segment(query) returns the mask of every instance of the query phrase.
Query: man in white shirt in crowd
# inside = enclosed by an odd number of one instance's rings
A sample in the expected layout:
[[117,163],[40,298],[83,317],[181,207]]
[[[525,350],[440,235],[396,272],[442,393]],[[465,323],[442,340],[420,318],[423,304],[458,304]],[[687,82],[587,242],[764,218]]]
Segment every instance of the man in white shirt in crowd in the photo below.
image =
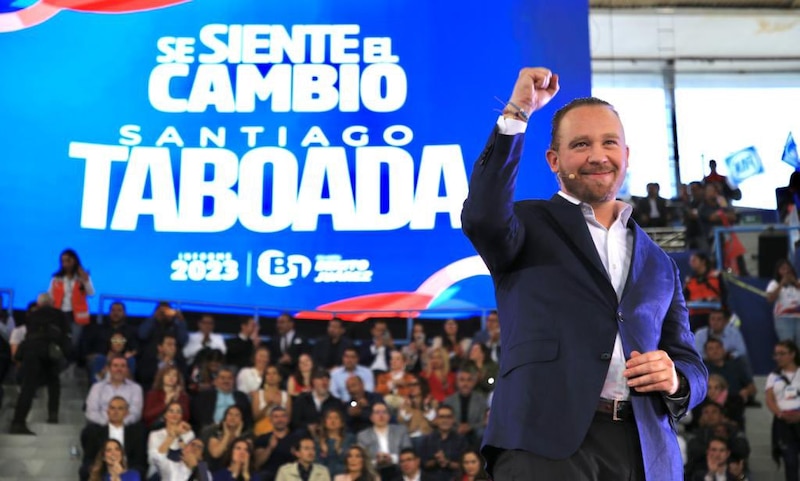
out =
[[107,410],[108,424],[104,425],[90,423],[82,430],[80,439],[83,452],[83,458],[79,473],[80,479],[84,481],[88,480],[91,467],[94,462],[98,452],[102,449],[106,439],[115,439],[121,443],[125,452],[128,468],[138,471],[143,475],[147,468],[147,460],[145,432],[143,425],[139,422],[125,425],[125,419],[129,412],[127,400],[119,396],[115,396],[109,402]]
[[354,375],[360,377],[363,382],[366,391],[373,392],[375,385],[373,372],[370,369],[359,364],[359,358],[358,351],[353,347],[349,347],[344,350],[342,362],[342,366],[335,368],[331,371],[331,393],[336,397],[344,402],[349,402],[351,397],[347,389],[347,380]]
[[101,425],[108,424],[107,408],[111,399],[118,396],[126,400],[128,404],[128,413],[125,417],[124,424],[128,425],[137,422],[141,419],[143,400],[142,389],[138,384],[128,378],[128,362],[123,356],[116,355],[109,358],[108,365],[109,374],[106,379],[99,381],[92,385],[86,400],[85,416],[89,422]]
[[227,348],[225,341],[222,335],[213,332],[214,328],[214,320],[213,316],[207,314],[202,316],[198,322],[198,331],[190,333],[188,341],[183,349],[183,354],[189,366],[193,365],[196,357],[201,351],[215,349],[220,351],[225,355]]
[[726,352],[733,358],[747,358],[747,352],[746,345],[740,330],[729,322],[730,316],[727,311],[720,309],[715,309],[709,315],[709,326],[698,329],[695,334],[695,345],[699,353],[704,352],[706,343],[709,338],[715,338],[721,341]]

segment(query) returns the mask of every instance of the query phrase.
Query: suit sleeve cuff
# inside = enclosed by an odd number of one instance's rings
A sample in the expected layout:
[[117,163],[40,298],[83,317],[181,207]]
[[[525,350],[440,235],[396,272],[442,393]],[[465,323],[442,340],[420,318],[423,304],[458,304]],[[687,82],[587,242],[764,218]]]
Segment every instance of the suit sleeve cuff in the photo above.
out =
[[663,398],[668,409],[674,418],[679,418],[687,413],[690,396],[689,382],[684,375],[678,372],[678,375],[680,383],[678,391],[672,395],[664,395]]
[[509,118],[500,115],[497,121],[498,133],[505,135],[515,135],[525,133],[527,128],[528,123],[517,119]]

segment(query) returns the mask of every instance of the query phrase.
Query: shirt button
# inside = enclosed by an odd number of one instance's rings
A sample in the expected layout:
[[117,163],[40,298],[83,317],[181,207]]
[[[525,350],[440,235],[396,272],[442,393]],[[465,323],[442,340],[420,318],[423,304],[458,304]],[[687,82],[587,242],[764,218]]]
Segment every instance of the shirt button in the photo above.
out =
[[623,314],[620,310],[618,313],[617,311],[617,320],[621,322],[624,321]]
[[611,354],[607,352],[605,352],[600,355],[600,359],[604,361],[609,360],[612,358]]

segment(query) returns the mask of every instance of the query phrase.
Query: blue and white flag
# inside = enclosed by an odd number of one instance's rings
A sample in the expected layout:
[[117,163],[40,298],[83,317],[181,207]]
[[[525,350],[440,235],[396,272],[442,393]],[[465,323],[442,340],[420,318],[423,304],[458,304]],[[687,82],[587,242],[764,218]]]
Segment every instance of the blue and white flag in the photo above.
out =
[[728,179],[737,187],[741,182],[750,177],[764,172],[763,164],[757,151],[753,145],[735,152],[727,156],[725,161],[729,174]]
[[787,139],[785,143],[781,160],[786,163],[792,166],[797,170],[800,169],[800,157],[798,154],[797,144],[796,143],[791,132],[789,132]]

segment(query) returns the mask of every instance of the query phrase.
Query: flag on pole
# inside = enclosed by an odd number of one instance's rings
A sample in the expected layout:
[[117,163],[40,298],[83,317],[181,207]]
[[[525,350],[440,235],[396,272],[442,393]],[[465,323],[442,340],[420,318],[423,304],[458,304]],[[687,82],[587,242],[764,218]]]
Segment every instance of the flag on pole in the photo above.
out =
[[791,132],[789,132],[787,139],[785,143],[781,160],[786,163],[792,166],[797,170],[800,169],[800,157],[798,154],[797,144],[796,143]]

